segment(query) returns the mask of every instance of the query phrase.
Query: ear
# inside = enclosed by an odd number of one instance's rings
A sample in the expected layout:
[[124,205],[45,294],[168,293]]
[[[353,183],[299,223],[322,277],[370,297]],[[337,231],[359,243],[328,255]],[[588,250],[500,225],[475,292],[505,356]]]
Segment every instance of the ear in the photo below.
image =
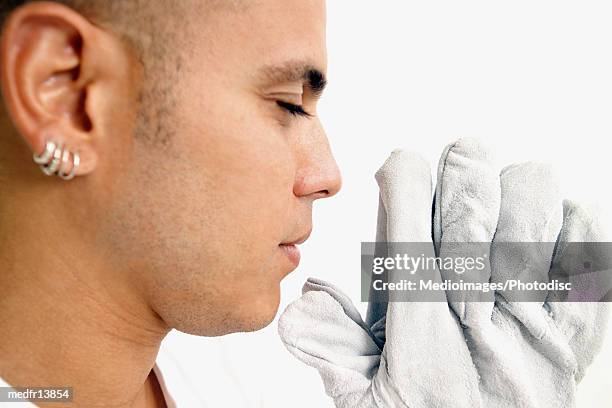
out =
[[77,152],[80,157],[80,164],[75,175],[85,175],[95,170],[102,149],[105,133],[103,124],[113,122],[108,116],[109,112],[119,110],[108,108],[118,96],[115,91],[122,86],[114,80],[121,77],[121,69],[125,68],[126,61],[119,51],[119,40],[91,23],[77,12],[61,4],[48,2],[32,2],[16,10],[7,19],[3,33],[1,49],[1,81],[6,106],[17,129],[34,154],[42,154],[48,140],[62,144],[72,153]]

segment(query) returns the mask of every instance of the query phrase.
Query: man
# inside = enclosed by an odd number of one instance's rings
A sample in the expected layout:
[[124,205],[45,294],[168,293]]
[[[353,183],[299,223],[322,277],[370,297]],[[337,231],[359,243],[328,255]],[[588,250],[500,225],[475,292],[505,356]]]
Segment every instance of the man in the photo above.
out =
[[[22,1],[4,2],[1,76],[3,95],[0,147],[0,327],[0,386],[69,386],[75,391],[72,406],[156,407],[174,405],[155,362],[160,343],[171,328],[206,337],[256,329],[266,326],[277,313],[280,280],[300,262],[296,246],[309,237],[313,201],[334,195],[340,189],[340,177],[316,113],[316,104],[325,86],[325,6],[322,0],[268,0],[264,2],[219,0],[151,1],[64,0],[55,2]],[[531,402],[572,401],[574,388],[601,343],[604,314],[599,307],[552,310],[556,322],[541,325],[542,307],[496,306],[481,319],[477,307],[452,304],[454,316],[445,302],[421,310],[408,303],[392,303],[367,326],[344,296],[330,286],[310,280],[310,289],[281,319],[281,336],[294,355],[321,371],[327,391],[339,407],[406,406],[501,406],[490,401],[510,401],[517,406],[538,406]],[[546,175],[523,165],[501,175],[484,172],[479,149],[470,147],[456,157],[472,166],[452,174],[453,165],[439,167],[457,178],[435,192],[438,233],[460,226],[490,234],[473,242],[493,240],[493,234],[526,243],[522,232],[557,232],[556,195],[533,199],[553,188]],[[384,210],[392,222],[380,222],[389,237],[427,240],[432,231],[429,166],[409,156],[382,173],[399,180],[397,184],[379,181],[388,197],[404,192]],[[592,237],[591,219],[570,205],[564,213],[562,238],[572,240],[576,229]],[[528,329],[534,338],[512,335],[507,328]],[[484,197],[486,214],[470,210]],[[465,146],[459,142],[447,152],[451,158]],[[484,183],[486,188],[470,188],[470,183]]]
[[312,227],[311,213],[314,200],[332,196],[340,189],[340,176],[316,113],[317,101],[326,84],[325,7],[323,0],[216,1],[65,0],[56,2],[3,1],[1,138],[0,183],[0,326],[0,377],[9,385],[66,385],[75,390],[73,406],[153,407],[165,404],[160,382],[152,370],[160,343],[171,328],[196,335],[213,336],[262,328],[275,317],[279,300],[279,281],[299,264],[297,245],[307,239]]

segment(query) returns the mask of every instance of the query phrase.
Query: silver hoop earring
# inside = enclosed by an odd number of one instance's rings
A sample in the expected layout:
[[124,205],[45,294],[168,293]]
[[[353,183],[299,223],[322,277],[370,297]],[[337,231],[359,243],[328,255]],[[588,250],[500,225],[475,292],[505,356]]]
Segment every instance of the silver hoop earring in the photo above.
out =
[[72,167],[69,173],[67,174],[63,173],[63,171],[58,171],[58,176],[64,180],[68,181],[75,177],[76,171],[80,164],[80,158],[79,154],[75,152],[71,155],[73,156]]
[[63,149],[63,145],[61,144],[57,145],[54,151],[50,162],[45,165],[41,166],[43,173],[49,176],[55,174],[59,167],[61,162],[62,153]]
[[57,175],[64,174],[65,172],[68,168],[70,156],[70,151],[66,148],[64,148],[61,157],[60,164],[57,171]]
[[[50,176],[55,174],[64,180],[70,180],[75,177],[78,168],[80,164],[80,157],[78,153],[72,153],[65,147],[63,143],[58,143],[48,140],[45,145],[44,151],[40,154],[34,154],[33,157],[34,162],[39,165],[44,174]],[[66,173],[69,163],[70,155],[72,155],[72,166],[69,172]]]
[[52,141],[47,141],[45,147],[44,152],[39,155],[35,154],[33,155],[33,159],[35,163],[41,165],[45,165],[48,163],[52,156],[56,148],[56,144]]

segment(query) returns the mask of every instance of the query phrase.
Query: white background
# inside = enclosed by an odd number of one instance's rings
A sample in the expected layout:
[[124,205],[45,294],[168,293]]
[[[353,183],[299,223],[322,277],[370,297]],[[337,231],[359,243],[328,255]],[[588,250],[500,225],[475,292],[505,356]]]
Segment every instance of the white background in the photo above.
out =
[[[398,1],[332,0],[328,5],[329,88],[318,109],[326,128],[344,179],[343,191],[334,199],[316,204],[314,218],[315,230],[309,241],[302,246],[302,265],[284,281],[281,310],[300,293],[301,285],[308,276],[317,276],[342,286],[364,312],[365,304],[359,303],[360,241],[374,240],[378,191],[373,175],[392,149],[402,147],[418,150],[435,165],[444,146],[458,137],[477,136],[491,145],[503,163],[534,160],[552,163],[558,171],[566,197],[595,202],[608,208],[612,195],[609,145],[612,129],[612,3],[604,1]],[[308,408],[331,407],[316,371],[293,359],[276,336],[276,321],[267,328],[254,334],[238,334],[210,340],[173,332],[163,344],[163,353],[171,352],[201,403],[211,407],[276,407]],[[612,336],[606,340],[608,344],[580,386],[580,408],[612,407]]]

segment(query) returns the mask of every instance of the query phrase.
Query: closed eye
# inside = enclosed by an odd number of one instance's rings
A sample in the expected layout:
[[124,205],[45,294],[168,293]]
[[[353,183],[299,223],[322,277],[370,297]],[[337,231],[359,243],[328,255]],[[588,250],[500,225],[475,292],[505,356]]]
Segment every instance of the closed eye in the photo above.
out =
[[287,111],[291,114],[295,116],[311,117],[312,115],[304,110],[302,106],[301,105],[297,105],[283,101],[279,100],[276,101],[276,102],[278,106]]

